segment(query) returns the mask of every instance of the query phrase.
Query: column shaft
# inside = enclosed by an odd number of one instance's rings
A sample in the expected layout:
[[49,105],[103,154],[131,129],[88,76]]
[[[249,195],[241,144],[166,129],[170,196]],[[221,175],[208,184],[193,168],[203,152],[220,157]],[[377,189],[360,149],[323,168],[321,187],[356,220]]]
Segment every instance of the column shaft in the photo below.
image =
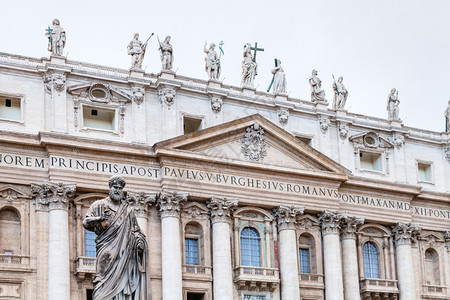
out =
[[330,234],[323,235],[324,270],[325,276],[325,292],[327,300],[343,300],[343,286],[342,271],[341,260],[340,241],[339,234]]
[[213,247],[213,291],[215,300],[226,300],[233,299],[233,280],[231,256],[230,233],[230,225],[225,222],[215,222],[212,227]]
[[180,241],[179,218],[175,217],[164,217],[161,221],[162,235],[161,233],[162,247],[162,278],[163,300],[179,300],[183,299],[182,290],[182,268],[181,270],[182,263]]
[[356,244],[355,239],[349,238],[342,240],[342,248],[343,256],[342,256],[344,275],[344,290],[345,300],[359,300],[360,298],[359,279],[358,272],[358,268],[357,253]]
[[286,229],[279,232],[279,262],[280,266],[281,288],[281,299],[300,299],[298,260],[295,230],[291,229]]
[[48,270],[49,278],[49,300],[70,299],[70,267],[69,248],[68,225],[68,212],[65,210],[61,210],[51,210],[49,213],[49,266]]
[[412,259],[411,245],[405,244],[396,246],[396,257],[398,276],[398,282],[400,293],[399,300],[407,300],[416,299],[415,291],[414,276],[414,272],[413,268]]

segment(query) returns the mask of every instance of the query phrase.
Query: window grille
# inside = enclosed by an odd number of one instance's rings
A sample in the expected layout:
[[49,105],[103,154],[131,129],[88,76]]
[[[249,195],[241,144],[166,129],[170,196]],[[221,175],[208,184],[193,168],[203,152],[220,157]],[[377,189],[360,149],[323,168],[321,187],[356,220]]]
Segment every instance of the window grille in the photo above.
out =
[[379,252],[375,244],[371,242],[368,242],[364,244],[363,249],[363,256],[364,270],[365,278],[380,278],[379,271]]
[[261,260],[260,237],[258,232],[255,228],[247,227],[242,230],[240,239],[241,245],[241,262],[242,266],[246,266],[261,267]]

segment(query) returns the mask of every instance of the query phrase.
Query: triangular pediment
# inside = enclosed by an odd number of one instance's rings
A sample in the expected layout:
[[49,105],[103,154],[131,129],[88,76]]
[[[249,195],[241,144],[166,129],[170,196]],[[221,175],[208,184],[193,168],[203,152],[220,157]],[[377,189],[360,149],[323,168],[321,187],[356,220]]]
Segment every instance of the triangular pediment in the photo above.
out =
[[129,102],[132,100],[132,96],[126,92],[110,84],[96,81],[91,82],[83,83],[70,86],[67,89],[68,93],[72,95],[91,100],[91,101],[96,102],[107,103],[111,101],[114,102]]
[[349,141],[353,143],[354,145],[358,145],[367,148],[393,148],[394,146],[391,142],[377,133],[372,131],[369,131],[357,134],[356,134],[350,137],[349,136]]
[[30,198],[30,195],[18,188],[12,185],[7,184],[7,185],[0,186],[0,199],[3,199],[9,202],[13,202],[22,199]]
[[350,173],[347,169],[313,148],[305,144],[289,133],[261,116],[256,114],[186,135],[175,138],[155,144],[155,153],[179,156],[188,154],[193,158],[231,164],[254,167],[263,166],[271,168],[272,170],[291,169],[301,170],[307,172],[334,173],[341,174],[346,176]]

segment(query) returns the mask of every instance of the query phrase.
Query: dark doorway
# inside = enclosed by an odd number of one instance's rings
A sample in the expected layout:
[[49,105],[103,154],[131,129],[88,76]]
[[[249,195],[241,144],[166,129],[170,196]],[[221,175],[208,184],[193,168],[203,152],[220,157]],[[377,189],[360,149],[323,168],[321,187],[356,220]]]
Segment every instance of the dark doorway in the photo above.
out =
[[93,290],[89,289],[87,289],[86,292],[86,300],[93,300],[92,293],[93,295]]
[[187,293],[187,300],[204,300],[204,293]]

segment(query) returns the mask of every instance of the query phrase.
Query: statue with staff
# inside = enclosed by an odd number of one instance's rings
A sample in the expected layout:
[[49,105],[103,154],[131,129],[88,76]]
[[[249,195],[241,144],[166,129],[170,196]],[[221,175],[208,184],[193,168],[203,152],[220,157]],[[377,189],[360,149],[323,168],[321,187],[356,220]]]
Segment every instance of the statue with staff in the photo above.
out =
[[123,190],[126,181],[120,176],[116,175],[109,178],[109,197],[94,202],[90,207],[83,222],[84,228],[96,233],[96,273],[93,282],[94,286],[93,295],[93,300],[145,300],[150,299],[150,290],[147,286],[148,248],[145,236],[139,227],[134,210],[126,200],[126,194]]
[[148,42],[153,35],[153,32],[150,36],[145,42],[144,45],[139,39],[139,34],[135,33],[132,40],[130,42],[127,47],[127,51],[130,56],[131,54],[131,69],[135,69],[140,70],[142,69],[142,64]]
[[173,64],[173,48],[171,44],[170,43],[171,38],[170,36],[166,36],[165,40],[161,43],[158,36],[157,36],[159,44],[159,47],[162,65],[162,69],[165,70],[172,70]]
[[[242,78],[241,85],[244,86],[248,86],[253,87],[254,80],[256,75],[257,75],[257,66],[256,57],[257,51],[264,51],[263,47],[262,49],[257,47],[257,43],[255,43],[255,47],[252,47],[250,43],[246,43],[244,46],[243,57],[242,64],[241,62],[242,72]],[[251,52],[251,51],[254,50],[253,58]]]
[[62,56],[66,41],[66,34],[64,29],[60,26],[60,22],[57,18],[52,21],[52,26],[50,29],[50,25],[46,30],[45,36],[46,35],[48,39],[48,51],[52,52],[52,55],[61,56]]
[[275,59],[275,68],[272,69],[271,72],[273,76],[272,80],[267,90],[268,93],[273,85],[273,89],[272,92],[276,94],[276,93],[280,93],[285,94],[287,89],[287,84],[285,74],[283,69],[281,65],[281,61],[279,59]]
[[400,121],[399,114],[399,105],[400,101],[398,99],[398,92],[399,91],[394,88],[392,88],[390,93],[388,97],[387,107],[386,108],[388,112],[388,118],[389,120]]
[[207,55],[205,59],[205,70],[207,73],[210,80],[218,80],[220,76],[221,68],[220,63],[221,55],[224,54],[222,47],[224,41],[220,41],[219,46],[220,53],[219,56],[215,50],[216,45],[213,43],[210,44],[209,48],[205,47],[208,45],[205,41],[204,47],[204,51]]
[[342,82],[343,82],[343,76],[339,76],[337,83],[335,79],[334,74],[332,76],[334,81],[333,86],[334,93],[333,108],[334,110],[339,109],[343,109],[345,106],[348,94],[348,92]]

